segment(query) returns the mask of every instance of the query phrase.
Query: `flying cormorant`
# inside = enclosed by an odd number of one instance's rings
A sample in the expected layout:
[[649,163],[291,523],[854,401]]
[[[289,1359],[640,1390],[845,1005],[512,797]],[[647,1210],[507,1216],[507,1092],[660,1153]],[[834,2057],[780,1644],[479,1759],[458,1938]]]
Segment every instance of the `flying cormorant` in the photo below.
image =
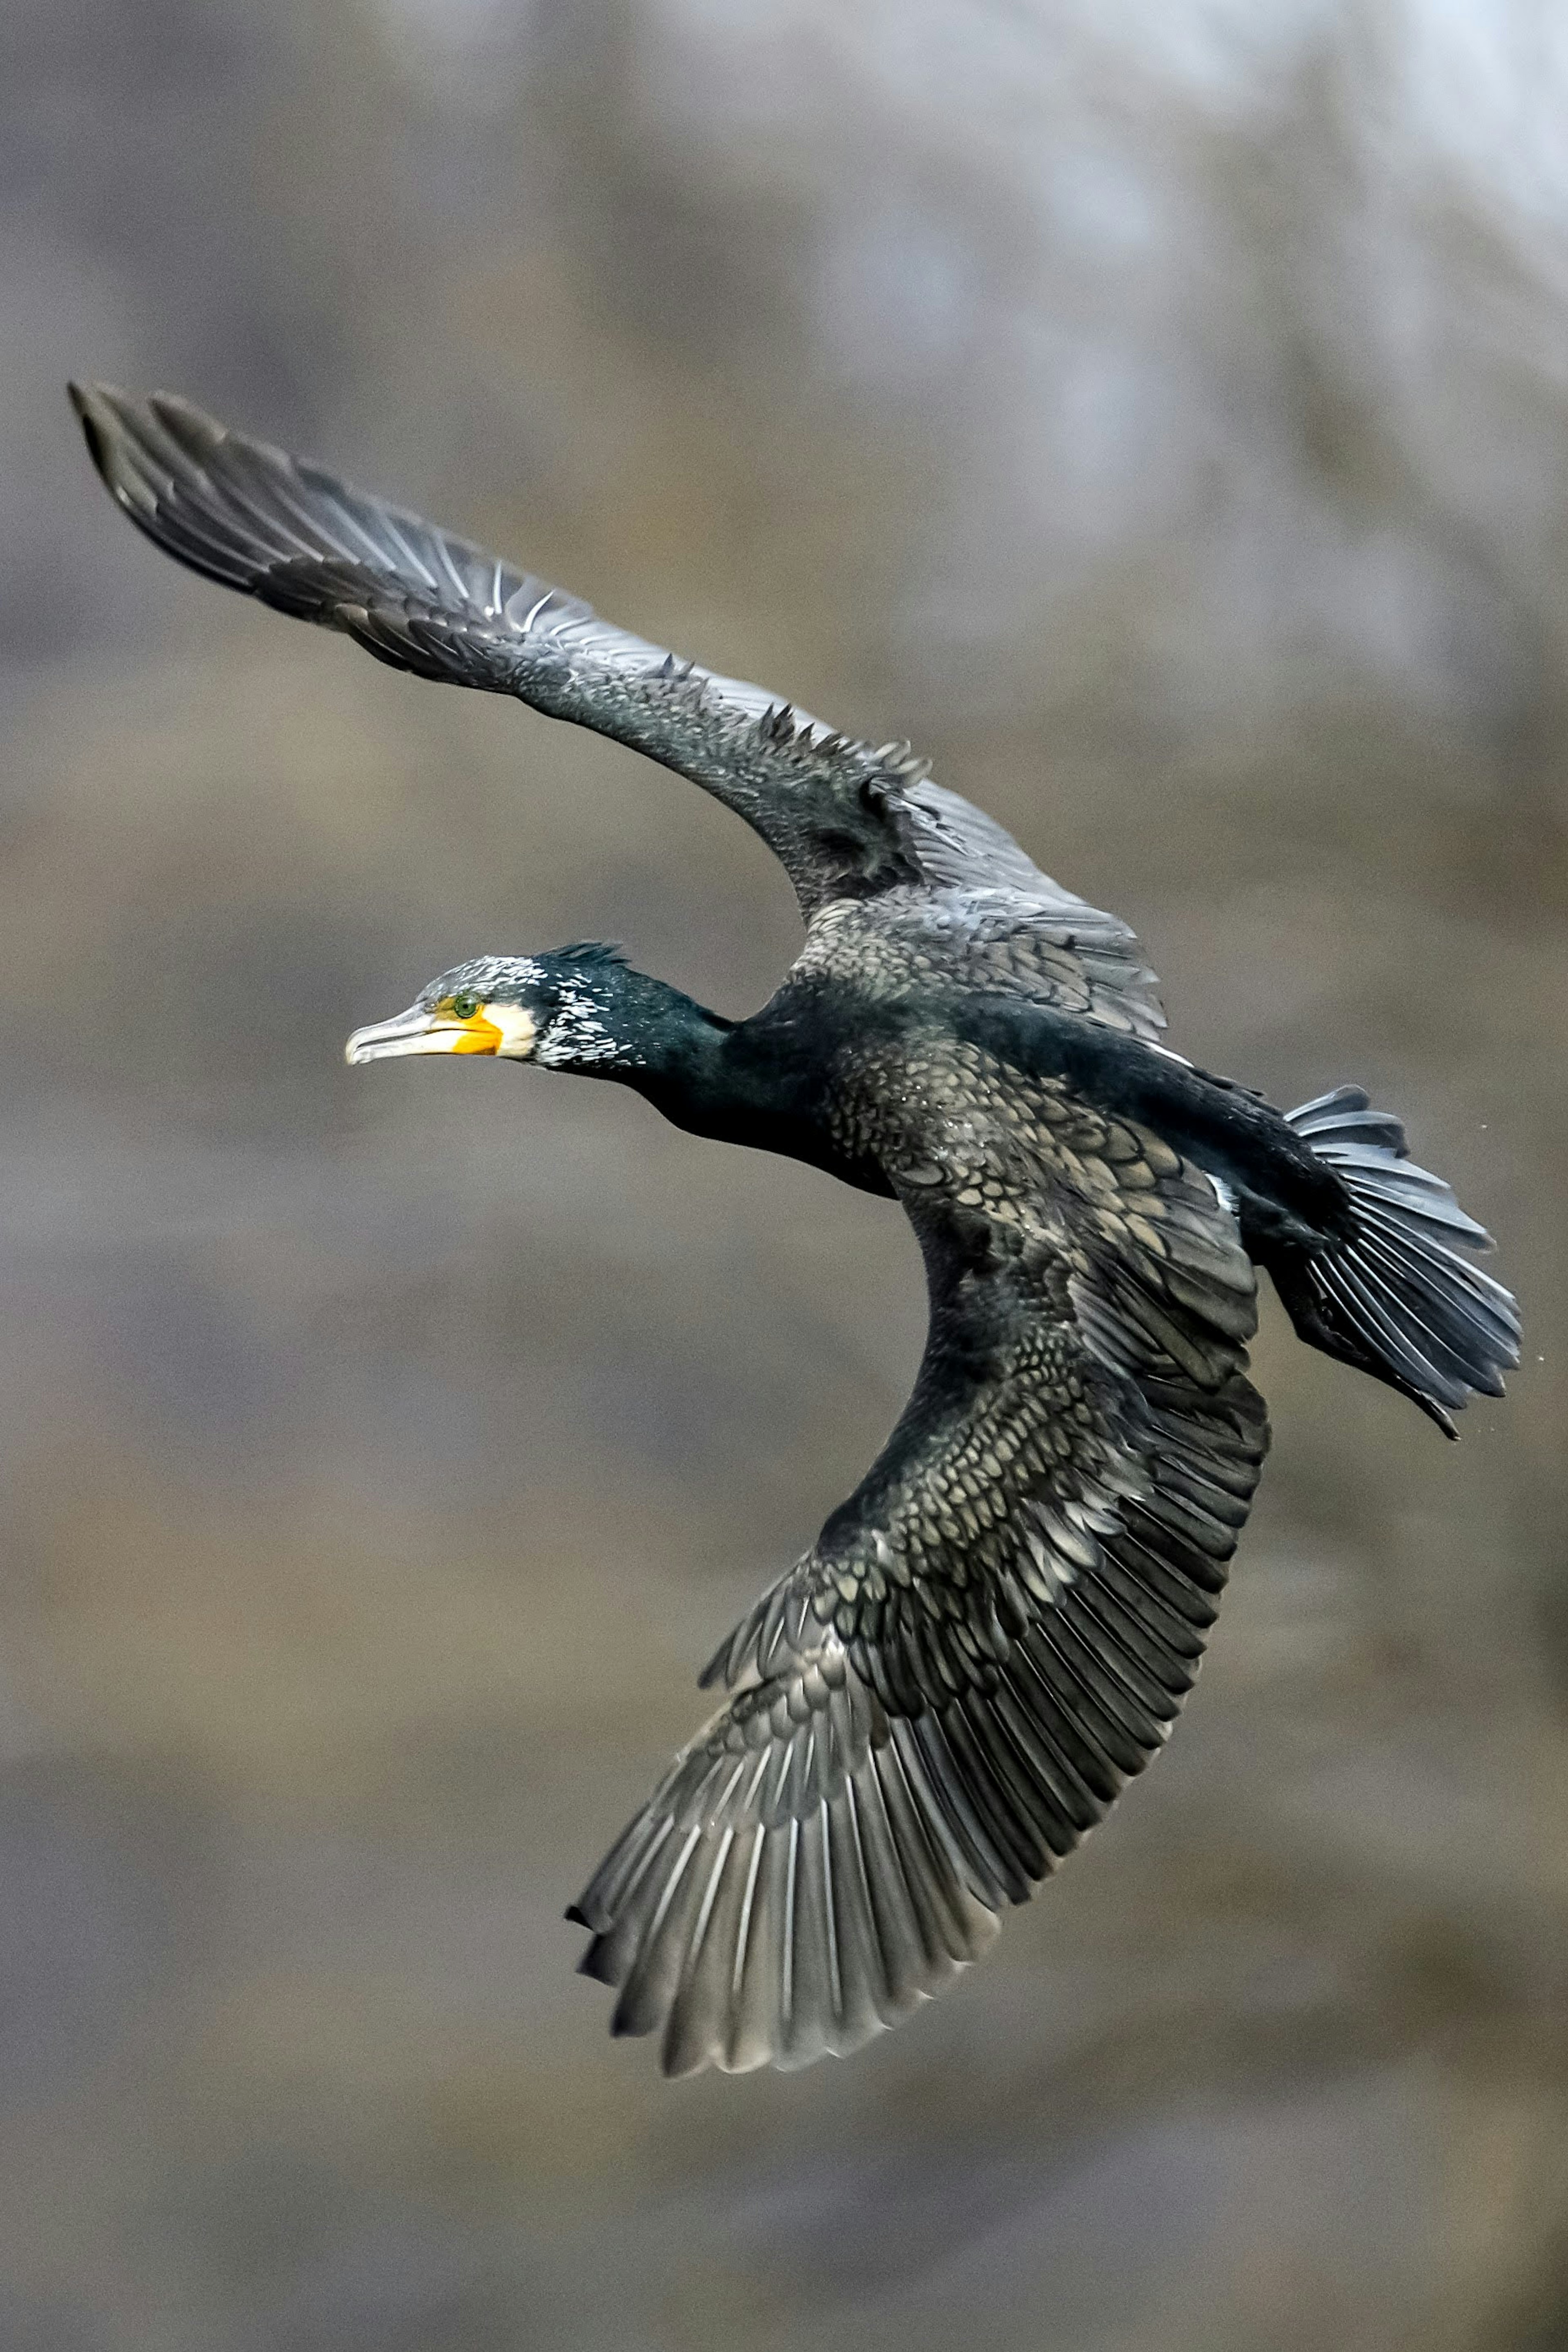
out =
[[345,632],[382,660],[426,678],[507,693],[631,746],[691,779],[745,818],[783,862],[805,919],[804,948],[770,1002],[746,1021],[724,1019],[598,944],[465,961],[431,982],[406,1013],[354,1033],[350,1062],[436,1053],[490,1055],[622,1082],[686,1130],[789,1154],[902,1205],[922,1244],[930,1333],[912,1398],[880,1457],[818,1538],[720,1647],[702,1679],[728,1692],[721,1709],[674,1761],[569,1914],[591,1934],[582,1968],[617,1989],[616,2032],[661,2032],[667,2071],[799,2064],[852,2048],[945,1986],[1086,1833],[1162,1743],[1193,1679],[1267,1449],[1268,1420],[1246,1371],[1261,1264],[1303,1339],[1397,1389],[1452,1435],[1451,1413],[1519,1360],[1514,1301],[1452,1247],[1488,1242],[1441,1181],[1410,1163],[1401,1125],[1348,1086],[1288,1114],[1169,1052],[1153,977],[1129,929],[1051,881],[996,823],[929,777],[903,743],[873,747],[601,622],[584,603],[172,397],[73,392],[99,472],[131,520],[181,562],[284,612]]

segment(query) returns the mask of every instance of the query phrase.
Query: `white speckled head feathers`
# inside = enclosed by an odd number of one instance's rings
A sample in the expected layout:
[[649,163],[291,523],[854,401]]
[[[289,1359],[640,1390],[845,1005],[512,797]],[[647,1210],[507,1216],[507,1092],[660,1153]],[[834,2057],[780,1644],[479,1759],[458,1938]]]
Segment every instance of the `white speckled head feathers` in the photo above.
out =
[[618,945],[586,940],[535,956],[485,956],[472,959],[440,974],[422,991],[418,1002],[427,1011],[455,999],[475,999],[504,1032],[509,1009],[519,1009],[531,1022],[527,1058],[549,1068],[635,1067],[641,1057],[624,1012],[628,986],[639,980]]

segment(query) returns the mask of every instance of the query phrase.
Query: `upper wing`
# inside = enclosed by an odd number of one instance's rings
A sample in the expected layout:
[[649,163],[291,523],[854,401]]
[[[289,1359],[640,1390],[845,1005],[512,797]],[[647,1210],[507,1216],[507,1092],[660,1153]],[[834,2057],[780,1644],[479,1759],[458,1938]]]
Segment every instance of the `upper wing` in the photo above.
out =
[[996,821],[962,797],[923,776],[910,779],[900,796],[897,822],[920,867],[923,887],[908,898],[900,927],[912,943],[936,951],[946,977],[1002,993],[1020,994],[1156,1043],[1166,1025],[1156,979],[1133,930],[1118,917],[1096,908],[1045,875]]
[[1044,1087],[1021,1105],[1015,1087],[1010,1117],[970,1095],[971,1116],[935,1160],[893,1171],[924,1243],[933,1301],[928,1344],[913,1398],[878,1463],[806,1557],[747,1617],[707,1671],[735,1686],[730,1702],[676,1760],[572,1910],[594,1934],[583,1968],[620,1989],[616,2031],[663,2031],[666,2070],[794,2064],[852,2048],[938,1990],[990,1939],[1003,1901],[1025,1901],[1158,1748],[1194,1675],[1268,1444],[1264,1406],[1243,1371],[1256,1310],[1252,1270],[1208,1180],[1145,1132],[1100,1117]]
[[1157,1027],[1136,942],[1124,926],[1051,883],[997,824],[956,795],[932,784],[905,745],[873,746],[846,738],[750,684],[717,677],[599,618],[589,605],[465,540],[351,488],[323,470],[225,427],[180,397],[71,387],[91,455],[111,495],[138,526],[180,562],[283,612],[343,631],[385,662],[428,678],[505,693],[623,742],[692,779],[748,821],[785,864],[807,915],[836,897],[862,898],[901,886],[948,894],[980,892],[988,904],[951,933],[956,957],[988,961],[988,986],[1006,985],[1006,970],[1059,975],[1068,1009],[1111,1013],[1120,1026]]

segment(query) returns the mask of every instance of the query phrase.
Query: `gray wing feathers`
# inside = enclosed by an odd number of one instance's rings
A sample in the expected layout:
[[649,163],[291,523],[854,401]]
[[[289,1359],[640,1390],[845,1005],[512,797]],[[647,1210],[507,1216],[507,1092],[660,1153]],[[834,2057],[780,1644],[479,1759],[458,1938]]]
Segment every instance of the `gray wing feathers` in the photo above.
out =
[[[1196,1423],[1190,1411],[1163,1422],[1164,1475],[1091,1546],[1049,1506],[1016,1516],[1011,1584],[988,1642],[974,1600],[961,1616],[913,1615],[888,1634],[905,1653],[894,1665],[869,1635],[842,1645],[831,1632],[759,1680],[755,1666],[768,1601],[721,1654],[742,1673],[743,1687],[674,1765],[569,1915],[593,1932],[581,1969],[620,1990],[612,2030],[632,2035],[661,2031],[665,2072],[800,2065],[853,2049],[944,1989],[993,1939],[1003,1906],[1027,1901],[1160,1748],[1197,1671],[1264,1446],[1261,1404],[1239,1380]],[[842,1687],[826,1706],[806,1696],[827,1658]]]
[[419,517],[361,492],[323,470],[223,426],[188,402],[162,393],[141,399],[103,385],[71,391],[96,466],[118,504],[144,532],[177,560],[284,613],[344,632],[384,662],[430,679],[515,695],[546,712],[616,738],[687,775],[753,821],[781,854],[800,842],[775,840],[765,793],[769,777],[792,780],[821,749],[841,760],[851,748],[825,727],[747,683],[720,677],[600,618],[589,604]]
[[[701,675],[658,646],[602,622],[590,605],[465,539],[354,488],[321,469],[222,426],[187,401],[159,393],[141,400],[103,386],[72,392],[95,461],[113,498],[147,535],[188,566],[286,613],[340,630],[378,657],[425,677],[517,695],[549,709],[580,703],[591,686],[695,680]],[[768,707],[758,690],[704,678],[719,698],[728,690],[753,718]]]
[[382,662],[431,680],[513,695],[549,714],[608,735],[683,773],[747,820],[780,858],[808,914],[839,896],[902,885],[916,893],[983,896],[989,903],[948,935],[956,976],[988,987],[1012,985],[1145,1034],[1160,1024],[1136,942],[1124,926],[1051,883],[991,819],[930,781],[905,744],[870,745],[843,736],[755,686],[711,673],[603,620],[586,603],[408,511],[362,493],[324,470],[232,430],[173,394],[138,396],[99,386],[71,391],[94,460],[111,496],[136,525],[176,560],[285,614],[341,631]]
[[880,1461],[800,1565],[761,1599],[712,1660],[703,1680],[731,1685],[730,1703],[676,1761],[571,1914],[594,1932],[583,1968],[620,1990],[616,2031],[662,2033],[667,2071],[796,2064],[852,2048],[938,1990],[989,1940],[1004,1906],[1025,1902],[1158,1750],[1194,1679],[1267,1446],[1265,1410],[1242,1371],[1255,1311],[1249,1267],[1210,1190],[1175,1160],[1158,1189],[1128,1195],[1159,1222],[1163,1243],[1141,1297],[1124,1281],[1104,1234],[1078,1276],[1071,1322],[1051,1310],[1021,1321],[1012,1274],[976,1283],[972,1251],[935,1267],[932,1335],[913,1400]]
[[996,1934],[995,1913],[972,1893],[918,1757],[887,1719],[837,1644],[829,1641],[786,1676],[740,1694],[681,1756],[569,1915],[596,1932],[580,1967],[620,1990],[612,2030],[631,2035],[662,2030],[665,2072],[804,2065],[825,2054],[843,2055],[941,1990]]
[[1085,1013],[1111,1026],[1156,1041],[1166,1024],[1155,977],[1133,930],[1118,918],[1091,905],[1045,875],[994,818],[926,776],[916,776],[904,786],[902,794],[922,872],[937,902],[949,904],[968,932],[967,959],[997,987],[1037,997],[1063,1010]]
[[1016,893],[1040,906],[1050,905],[1065,917],[1085,919],[1095,926],[1108,926],[1125,938],[1132,936],[1115,919],[1102,914],[1045,876],[998,821],[954,792],[935,782],[928,775],[919,775],[905,783],[904,796],[914,810],[932,822],[921,827],[921,861],[932,882],[989,887]]

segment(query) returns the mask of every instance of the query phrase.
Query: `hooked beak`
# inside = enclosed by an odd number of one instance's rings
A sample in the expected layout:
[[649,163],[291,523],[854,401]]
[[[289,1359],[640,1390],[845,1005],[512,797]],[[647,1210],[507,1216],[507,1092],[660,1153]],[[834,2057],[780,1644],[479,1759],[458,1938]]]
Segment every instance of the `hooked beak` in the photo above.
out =
[[487,1008],[482,1006],[465,1021],[442,1009],[428,1010],[417,1005],[390,1020],[358,1029],[348,1040],[344,1055],[350,1066],[398,1056],[443,1054],[497,1055],[507,1041],[502,1028],[487,1015]]

